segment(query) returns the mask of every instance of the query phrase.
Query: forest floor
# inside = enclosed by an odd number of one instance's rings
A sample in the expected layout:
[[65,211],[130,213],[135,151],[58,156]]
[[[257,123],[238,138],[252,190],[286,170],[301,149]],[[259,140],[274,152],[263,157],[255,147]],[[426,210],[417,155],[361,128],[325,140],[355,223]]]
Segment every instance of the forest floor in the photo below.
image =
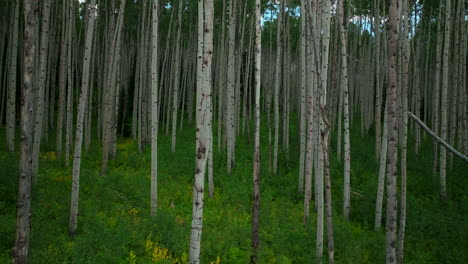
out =
[[[108,176],[100,176],[100,147],[83,156],[81,174],[78,234],[72,238],[67,235],[71,184],[71,168],[67,168],[55,156],[52,136],[49,145],[45,143],[41,154],[39,175],[33,188],[30,263],[184,263],[188,256],[192,205],[192,187],[194,171],[195,128],[191,126],[183,129],[177,136],[177,149],[175,155],[170,152],[170,137],[161,133],[159,138],[158,161],[158,211],[155,217],[149,217],[150,177],[150,147],[139,155],[136,142],[129,139],[119,140],[117,158],[111,161]],[[418,158],[415,154],[411,138],[408,154],[408,181],[407,222],[405,248],[405,263],[468,263],[468,193],[468,165],[454,159],[453,168],[448,174],[448,201],[444,204],[438,200],[438,177],[432,173],[432,140],[426,137]],[[268,131],[262,127],[261,237],[260,263],[314,263],[316,218],[312,202],[310,223],[303,225],[303,196],[297,193],[298,155],[297,129],[291,127],[291,149],[288,159],[282,154],[278,175],[271,175],[268,170]],[[214,172],[215,190],[214,199],[205,198],[202,246],[202,263],[249,263],[251,245],[252,171],[253,143],[245,136],[239,136],[236,150],[236,166],[231,176],[225,173],[225,154],[218,154],[215,144]],[[335,263],[383,263],[385,258],[385,212],[383,218],[383,227],[379,233],[373,231],[378,165],[375,156],[373,131],[364,137],[359,134],[359,125],[356,121],[352,135],[352,185],[351,222],[345,222],[342,216],[343,165],[337,159],[334,134],[332,143],[331,162],[335,235]],[[9,263],[15,236],[17,183],[18,179],[18,153],[8,153],[4,145],[0,143],[0,263]],[[93,146],[99,146],[94,138]]]

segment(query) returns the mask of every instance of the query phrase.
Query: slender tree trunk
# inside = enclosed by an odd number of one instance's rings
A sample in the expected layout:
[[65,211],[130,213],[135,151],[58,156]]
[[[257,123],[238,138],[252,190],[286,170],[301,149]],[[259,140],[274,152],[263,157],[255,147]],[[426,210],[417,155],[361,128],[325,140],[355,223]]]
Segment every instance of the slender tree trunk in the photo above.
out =
[[175,152],[176,144],[177,120],[177,115],[179,103],[179,97],[180,73],[181,69],[180,64],[181,59],[180,54],[180,48],[181,44],[180,44],[182,21],[182,11],[185,1],[180,0],[178,10],[177,38],[175,43],[176,47],[175,55],[174,78],[173,88],[174,90],[172,108],[172,139],[171,150],[173,154]]
[[204,10],[204,16],[199,16],[199,23],[203,23],[203,52],[202,69],[199,73],[203,73],[202,82],[202,86],[197,88],[200,90],[197,94],[197,141],[196,162],[195,179],[193,187],[193,205],[192,222],[190,246],[190,264],[196,264],[200,263],[201,240],[203,216],[204,197],[204,179],[209,153],[207,149],[210,145],[212,132],[212,103],[211,99],[212,89],[212,73],[213,35],[213,0],[199,0],[199,15]]
[[306,22],[306,15],[305,4],[304,0],[301,0],[301,29],[299,58],[300,60],[300,90],[301,94],[300,101],[300,116],[299,139],[300,150],[299,165],[299,175],[298,192],[303,194],[304,190],[304,165],[305,159],[306,137],[306,28],[305,30]]
[[49,35],[49,27],[50,5],[50,0],[44,0],[42,4],[43,4],[42,17],[42,28],[40,46],[40,53],[39,57],[40,62],[39,73],[39,87],[38,94],[36,98],[36,117],[34,123],[34,129],[32,163],[32,176],[35,180],[38,172],[38,166],[40,147],[41,142],[43,125],[44,105],[44,92],[46,83],[47,73],[47,62]]
[[66,84],[67,76],[66,72],[67,50],[68,46],[67,45],[68,34],[69,26],[68,28],[69,21],[66,17],[68,6],[70,3],[69,1],[65,1],[63,5],[63,15],[62,38],[60,55],[59,76],[59,84],[58,82],[59,90],[58,107],[57,120],[56,145],[57,157],[61,158],[62,156],[63,133],[65,109],[66,93]]
[[410,20],[408,16],[410,12],[407,0],[403,0],[403,14],[404,18],[402,27],[403,33],[401,37],[402,53],[402,85],[401,89],[402,111],[401,115],[402,119],[401,149],[400,153],[401,155],[400,166],[401,172],[400,201],[400,216],[399,223],[397,253],[398,263],[403,263],[404,251],[404,243],[406,220],[406,204],[407,182],[407,148],[408,126],[408,94],[410,50],[409,36],[410,24]]
[[[439,8],[437,31],[437,38],[436,47],[435,62],[434,85],[434,92],[433,99],[434,97],[433,108],[433,129],[436,134],[440,133],[439,132],[440,108],[440,67],[442,44],[442,37],[443,35],[441,31],[442,19],[442,1]],[[433,150],[433,173],[435,174],[437,170],[438,158],[438,147],[436,143],[434,143]]]
[[15,12],[13,25],[11,46],[10,55],[10,63],[8,73],[8,79],[9,81],[7,94],[6,117],[6,141],[7,147],[9,151],[13,152],[15,147],[15,137],[16,115],[16,97],[17,75],[18,48],[18,25],[20,18],[19,12],[20,2],[15,2]]
[[[449,61],[451,24],[451,0],[446,0],[445,5],[445,20],[444,39],[443,62],[442,82],[441,97],[441,136],[442,140],[447,141],[448,121],[447,122],[448,99],[449,65],[448,66]],[[440,200],[445,201],[447,197],[446,182],[446,149],[441,147],[440,152]]]
[[33,85],[33,76],[35,49],[35,25],[37,22],[37,2],[30,0],[24,0],[24,18],[25,22],[23,40],[23,64],[24,68],[22,86],[21,113],[20,129],[21,133],[20,155],[19,178],[19,182],[17,202],[17,210],[16,239],[12,254],[12,264],[26,264],[28,260],[29,238],[30,234],[31,218],[30,214],[31,210],[31,192],[32,164],[33,122],[34,114],[33,110],[34,106],[33,100],[35,92],[35,88]]
[[235,47],[236,29],[237,7],[237,0],[230,0],[229,27],[229,42],[228,65],[227,88],[227,96],[226,105],[227,109],[226,114],[226,122],[227,154],[227,171],[230,175],[233,165],[233,158],[235,150],[234,142],[235,132],[235,91]]
[[376,140],[375,153],[377,158],[379,158],[381,153],[380,146],[381,148],[381,123],[381,116],[382,100],[380,80],[380,19],[380,0],[374,0],[374,28],[376,47],[374,59],[375,57],[375,89],[376,93],[375,114],[375,126]]
[[388,158],[389,174],[387,180],[386,226],[386,264],[397,263],[396,253],[397,239],[397,172],[398,150],[397,146],[398,136],[398,117],[397,108],[398,104],[397,69],[398,39],[399,17],[399,7],[398,0],[391,0],[389,10],[388,50],[387,56],[388,72],[387,97],[388,105],[388,123],[387,127],[388,131]]
[[254,47],[255,54],[254,74],[255,94],[255,124],[254,147],[253,181],[253,200],[252,223],[252,251],[251,262],[252,264],[257,263],[257,255],[260,244],[259,234],[260,218],[260,167],[261,163],[260,156],[260,117],[261,73],[261,61],[262,57],[261,44],[261,11],[260,0],[255,0],[255,49]]
[[157,146],[158,128],[159,124],[158,115],[157,111],[159,106],[158,89],[158,42],[158,27],[159,23],[158,12],[159,7],[158,0],[152,0],[152,30],[151,41],[152,45],[151,60],[151,107],[152,105],[151,114],[151,183],[151,215],[156,214],[157,204],[157,151],[158,144]]
[[344,9],[342,5],[339,12],[340,19],[341,49],[342,66],[341,64],[341,82],[340,80],[341,89],[343,92],[343,98],[344,106],[343,104],[344,118],[344,187],[343,196],[344,194],[343,202],[343,214],[345,219],[349,220],[350,214],[350,174],[351,168],[350,164],[351,158],[350,143],[349,100],[348,76],[347,55],[347,46],[346,25],[347,21],[344,16]]
[[[307,63],[306,67],[307,71],[307,89],[306,93],[307,99],[307,111],[306,115],[307,119],[306,129],[307,133],[306,132],[305,166],[305,171],[304,206],[304,217],[303,221],[306,225],[309,219],[310,206],[310,202],[312,194],[312,181],[313,165],[317,163],[314,160],[314,147],[315,131],[314,109],[315,95],[314,91],[315,75],[313,74],[312,59],[314,55],[312,51],[311,42],[311,36],[307,31],[307,42],[306,53]],[[310,17],[307,17],[306,21],[308,21],[309,23],[306,23],[306,27],[310,27],[311,23],[310,23]]]
[[281,68],[281,61],[282,47],[281,40],[282,34],[281,36],[281,31],[283,27],[283,18],[284,0],[280,0],[280,4],[279,9],[277,16],[277,37],[276,41],[277,45],[276,56],[276,64],[274,80],[274,132],[273,155],[273,174],[277,174],[278,166],[278,154],[279,132],[279,100]]
[[381,226],[382,216],[382,209],[384,189],[386,169],[387,158],[388,154],[387,153],[387,137],[388,139],[387,132],[388,117],[387,114],[387,105],[384,113],[384,124],[383,137],[381,143],[382,144],[381,149],[380,161],[377,192],[376,205],[375,213],[374,230],[379,231]]
[[96,6],[96,0],[91,0],[90,6],[88,6],[87,13],[88,16],[84,52],[81,91],[78,108],[77,119],[75,143],[74,155],[72,175],[71,204],[70,208],[69,229],[69,234],[73,236],[76,234],[78,219],[79,192],[80,182],[81,157],[83,137],[83,133],[84,117],[88,96],[90,66],[93,38],[93,33],[95,20]]

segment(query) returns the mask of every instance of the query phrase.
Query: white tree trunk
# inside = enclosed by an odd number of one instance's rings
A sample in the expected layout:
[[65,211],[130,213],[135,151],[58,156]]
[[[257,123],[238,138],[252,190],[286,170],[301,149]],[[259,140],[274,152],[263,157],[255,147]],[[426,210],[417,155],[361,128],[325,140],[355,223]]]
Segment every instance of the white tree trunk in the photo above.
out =
[[[449,59],[451,24],[451,0],[446,0],[445,5],[445,20],[444,39],[443,62],[442,82],[441,97],[441,136],[442,140],[447,141],[447,136],[448,124],[447,119],[448,99],[449,65]],[[446,199],[447,194],[446,187],[446,149],[441,147],[440,152],[440,199],[444,202]]]
[[374,230],[379,231],[381,226],[382,216],[382,209],[384,189],[386,171],[387,155],[388,157],[387,150],[387,132],[388,134],[387,127],[388,118],[387,113],[387,104],[386,106],[384,116],[384,120],[383,135],[381,143],[382,144],[381,149],[380,161],[378,181],[377,193],[375,213]]
[[151,125],[151,215],[155,215],[157,208],[157,156],[158,144],[157,146],[159,120],[158,119],[158,108],[159,104],[158,91],[158,44],[158,26],[159,22],[158,17],[158,13],[159,5],[157,0],[152,0],[152,24],[151,26],[152,30],[151,41],[152,45],[151,56]]
[[172,139],[171,150],[174,154],[176,147],[176,143],[177,121],[177,116],[179,104],[179,96],[180,74],[181,70],[180,63],[181,59],[180,54],[180,48],[181,44],[180,44],[182,21],[182,11],[185,1],[181,0],[179,1],[178,14],[177,35],[176,44],[175,42],[176,48],[175,55],[174,78],[173,88],[174,90],[172,108]]
[[40,59],[39,74],[40,72],[39,81],[39,87],[38,94],[36,98],[36,115],[34,123],[34,129],[32,163],[32,174],[34,179],[37,179],[39,155],[41,142],[43,125],[44,105],[44,94],[46,82],[47,72],[47,60],[49,36],[49,28],[50,6],[50,0],[44,0],[42,4],[43,4],[43,9],[42,14],[43,18],[42,27],[40,46]]
[[29,241],[31,221],[31,193],[32,161],[33,127],[34,109],[33,100],[35,92],[35,88],[33,85],[33,76],[35,48],[35,32],[34,27],[37,22],[37,2],[30,0],[24,0],[24,16],[25,22],[23,40],[23,66],[24,66],[22,86],[21,115],[20,127],[21,135],[19,172],[19,183],[17,201],[17,210],[16,239],[12,254],[13,259],[12,264],[23,264],[27,263],[28,257]]
[[260,218],[260,167],[261,163],[260,156],[260,112],[261,80],[261,61],[262,57],[261,42],[261,38],[262,34],[261,29],[261,5],[260,0],[255,0],[255,49],[254,47],[255,54],[254,74],[255,94],[255,124],[254,147],[253,181],[253,196],[252,231],[252,250],[251,263],[257,263],[257,254],[260,244],[259,234]]
[[90,65],[93,38],[93,34],[96,11],[96,0],[91,0],[90,6],[88,8],[88,16],[84,51],[82,80],[81,87],[81,91],[78,108],[75,144],[72,177],[71,202],[69,224],[69,235],[75,235],[77,229],[78,219],[79,192],[80,180],[80,170],[83,134],[84,117],[88,96]]
[[277,46],[276,53],[276,64],[274,80],[274,132],[273,155],[273,174],[277,174],[278,164],[278,154],[279,132],[279,93],[280,87],[281,65],[281,58],[282,50],[281,37],[281,33],[283,26],[283,18],[284,0],[280,0],[280,5],[279,10],[277,16],[277,31],[276,42]]
[[398,124],[399,124],[397,108],[398,104],[397,69],[398,39],[399,17],[398,13],[399,9],[398,0],[391,0],[389,11],[388,49],[387,58],[388,74],[387,95],[388,109],[387,116],[388,142],[388,165],[389,174],[386,182],[387,187],[386,220],[386,263],[389,264],[397,263],[396,249],[397,243],[397,183],[398,139]]
[[234,143],[235,131],[235,63],[235,56],[234,58],[235,50],[236,27],[237,9],[237,0],[230,0],[229,25],[229,48],[228,57],[227,90],[226,105],[227,109],[226,114],[226,122],[227,154],[227,171],[229,175],[232,169],[235,149]]
[[211,144],[212,126],[212,73],[211,69],[212,65],[213,43],[213,0],[203,0],[203,5],[201,0],[199,0],[199,12],[203,14],[200,10],[204,10],[204,15],[199,17],[199,24],[204,22],[203,31],[203,49],[202,72],[202,86],[196,88],[200,91],[197,94],[197,139],[196,162],[195,179],[193,187],[193,204],[191,232],[190,249],[190,264],[196,264],[200,263],[201,240],[203,217],[204,195],[204,179],[209,153],[209,148]]

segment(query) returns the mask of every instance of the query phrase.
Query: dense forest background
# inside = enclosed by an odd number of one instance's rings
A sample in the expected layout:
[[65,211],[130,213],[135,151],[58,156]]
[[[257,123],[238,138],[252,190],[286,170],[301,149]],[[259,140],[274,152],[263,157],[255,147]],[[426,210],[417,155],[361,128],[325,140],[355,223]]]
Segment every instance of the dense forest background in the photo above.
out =
[[85,0],[0,0],[0,139],[0,263],[335,263],[468,263],[468,229],[468,83],[467,79],[468,5],[462,0]]

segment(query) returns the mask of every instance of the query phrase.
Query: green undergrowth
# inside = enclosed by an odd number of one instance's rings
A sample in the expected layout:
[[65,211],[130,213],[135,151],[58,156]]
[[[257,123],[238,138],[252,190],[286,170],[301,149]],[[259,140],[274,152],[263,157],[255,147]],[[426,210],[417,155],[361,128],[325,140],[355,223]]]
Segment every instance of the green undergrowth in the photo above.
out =
[[[130,139],[121,139],[118,143],[118,155],[111,163],[107,176],[100,176],[100,144],[94,138],[92,151],[83,155],[81,174],[78,234],[72,238],[67,234],[71,184],[71,168],[67,168],[56,158],[52,141],[45,143],[41,155],[39,176],[33,187],[30,263],[186,263],[188,255],[192,205],[192,188],[195,160],[195,131],[191,125],[178,133],[176,154],[170,151],[170,136],[160,133],[158,151],[158,210],[155,217],[149,217],[150,177],[150,147],[139,154],[136,142]],[[414,155],[414,144],[410,137],[408,164],[408,192],[405,255],[405,263],[467,263],[468,212],[467,179],[468,165],[454,159],[453,167],[448,174],[448,201],[442,204],[438,198],[438,177],[432,173],[432,142],[427,138],[419,151],[419,156]],[[316,214],[311,203],[311,221],[303,226],[303,196],[297,193],[298,157],[297,127],[295,119],[291,124],[290,153],[280,150],[279,175],[269,173],[268,131],[262,126],[261,231],[260,263],[315,263]],[[225,173],[225,153],[219,153],[215,144],[214,169],[215,193],[213,198],[205,197],[202,247],[202,263],[249,263],[251,242],[252,172],[253,140],[240,132],[236,149],[236,165],[231,176]],[[352,133],[352,185],[351,222],[344,221],[342,214],[343,165],[336,155],[336,134],[332,135],[331,165],[335,235],[335,263],[383,263],[385,258],[385,222],[380,232],[373,231],[378,164],[375,156],[373,131],[363,137],[358,133]],[[0,263],[9,263],[15,236],[18,153],[8,153],[2,143],[0,151]],[[360,131],[356,122],[354,131]],[[216,126],[213,130],[216,141]]]

